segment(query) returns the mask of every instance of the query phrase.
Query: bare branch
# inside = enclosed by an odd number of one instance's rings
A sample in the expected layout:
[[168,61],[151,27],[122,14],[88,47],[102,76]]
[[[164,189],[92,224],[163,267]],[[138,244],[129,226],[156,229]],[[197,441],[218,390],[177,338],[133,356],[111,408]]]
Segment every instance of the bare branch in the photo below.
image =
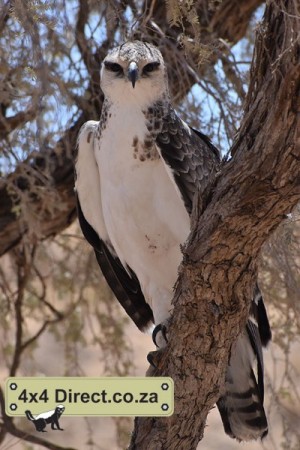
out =
[[4,29],[9,18],[9,12],[11,5],[11,4],[10,0],[8,0],[2,9],[1,13],[0,14],[0,34],[2,33]]
[[79,50],[84,61],[87,69],[92,77],[93,73],[97,70],[97,65],[91,51],[88,40],[86,39],[84,30],[88,20],[89,16],[89,2],[86,0],[81,0],[79,3],[79,7],[76,26],[75,37]]
[[30,267],[28,263],[27,256],[25,252],[20,252],[17,256],[18,283],[18,287],[17,296],[14,305],[15,310],[16,330],[15,342],[13,360],[11,366],[10,372],[10,376],[15,376],[20,363],[22,351],[23,325],[23,321],[22,308],[23,304],[25,287],[29,276],[30,271]]
[[3,117],[1,113],[0,114],[0,139],[4,139],[11,132],[17,128],[21,126],[35,118],[37,113],[36,108],[35,106],[35,108],[31,108],[26,111],[22,111],[10,117]]

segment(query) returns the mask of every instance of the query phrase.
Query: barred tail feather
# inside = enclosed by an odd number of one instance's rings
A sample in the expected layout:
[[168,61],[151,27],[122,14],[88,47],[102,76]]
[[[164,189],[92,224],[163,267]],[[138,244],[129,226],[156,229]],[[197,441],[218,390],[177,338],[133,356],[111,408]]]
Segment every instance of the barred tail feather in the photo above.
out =
[[266,347],[271,340],[272,336],[270,326],[267,315],[266,309],[264,304],[262,295],[258,285],[256,285],[254,295],[254,299],[253,299],[250,311],[250,316],[256,320],[260,336],[262,346]]
[[[233,347],[229,365],[227,371],[225,381],[225,390],[217,403],[218,408],[224,425],[225,432],[232,437],[240,441],[247,441],[265,437],[268,432],[268,426],[263,404],[263,399],[252,368],[256,355],[254,353],[246,331],[239,336],[236,343]],[[259,380],[260,384],[263,381]]]
[[227,391],[226,395],[220,398],[217,404],[223,423],[225,432],[233,438],[235,438],[240,441],[247,441],[265,437],[268,432],[268,426],[266,416],[258,395],[257,387],[253,371],[251,377],[251,386],[247,391],[241,392]]

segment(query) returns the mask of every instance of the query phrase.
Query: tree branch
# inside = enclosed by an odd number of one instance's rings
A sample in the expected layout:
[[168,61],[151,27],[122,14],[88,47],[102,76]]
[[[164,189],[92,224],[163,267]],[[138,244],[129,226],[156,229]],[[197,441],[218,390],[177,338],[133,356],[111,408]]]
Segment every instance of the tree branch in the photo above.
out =
[[277,0],[267,4],[263,22],[257,34],[254,59],[252,65],[250,89],[246,100],[245,113],[236,142],[233,147],[234,157],[223,168],[216,185],[213,189],[211,201],[204,212],[195,208],[192,231],[185,251],[174,300],[174,311],[168,335],[168,346],[158,357],[158,367],[157,374],[171,376],[175,384],[175,414],[169,418],[137,418],[130,450],[195,449],[202,438],[207,415],[218,399],[228,361],[231,346],[246,322],[256,276],[256,261],[262,245],[274,230],[300,199],[300,178],[299,149],[296,138],[299,121],[297,113],[300,95],[299,64],[299,21],[295,1]]
[[8,134],[17,128],[23,125],[36,117],[37,112],[36,111],[36,105],[34,108],[30,108],[25,111],[20,111],[22,112],[17,113],[13,116],[8,117],[4,117],[0,111],[0,139],[4,139]]
[[27,281],[30,273],[30,269],[25,252],[21,252],[17,258],[17,270],[18,284],[17,295],[14,303],[16,327],[14,328],[16,329],[15,342],[13,358],[10,371],[10,376],[15,376],[20,363],[21,356],[23,349],[22,350],[23,327],[23,319],[22,312],[24,297],[24,293]]
[[97,71],[98,67],[95,61],[95,59],[89,46],[89,43],[85,36],[84,29],[87,24],[89,16],[89,2],[86,0],[80,0],[75,33],[75,39],[83,60],[88,71],[92,78],[94,74]]
[[12,1],[8,0],[4,6],[3,5],[2,10],[0,14],[0,34],[1,34],[6,25],[7,22],[9,18],[9,11],[11,7],[11,2]]

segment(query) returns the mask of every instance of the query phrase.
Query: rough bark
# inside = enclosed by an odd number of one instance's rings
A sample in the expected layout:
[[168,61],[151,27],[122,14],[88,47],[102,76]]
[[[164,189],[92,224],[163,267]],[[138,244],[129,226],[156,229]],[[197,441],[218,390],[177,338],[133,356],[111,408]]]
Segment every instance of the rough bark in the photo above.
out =
[[175,307],[168,335],[169,344],[161,354],[157,355],[158,365],[157,374],[171,376],[175,384],[175,414],[169,418],[137,418],[130,450],[195,449],[202,438],[207,415],[217,400],[227,364],[230,348],[246,321],[256,275],[256,259],[264,242],[300,199],[300,152],[296,134],[299,129],[299,107],[300,93],[299,64],[299,19],[296,2],[288,0],[277,0],[268,2],[262,24],[257,33],[249,93],[246,100],[244,117],[233,150],[234,157],[223,168],[217,182],[212,191],[211,201],[204,212],[195,206],[192,231],[185,251],[174,300]]
[[[84,98],[94,99],[90,102],[78,99],[83,114],[66,133],[54,149],[49,149],[47,154],[39,155],[31,158],[30,171],[31,180],[30,185],[24,181],[28,172],[22,163],[7,180],[2,180],[0,187],[0,256],[7,252],[24,238],[44,239],[58,233],[68,226],[75,217],[75,204],[73,192],[73,156],[76,145],[76,137],[83,122],[90,119],[97,119],[101,113],[102,99],[99,86],[99,72],[100,62],[103,58],[109,46],[109,42],[104,42],[96,55],[92,54],[83,33],[85,23],[87,19],[87,3],[82,1],[75,32],[79,49],[91,75],[91,83]],[[228,39],[234,44],[244,36],[252,13],[263,1],[259,0],[227,0],[221,3],[216,10],[210,9],[208,0],[197,1],[197,10],[201,24],[201,40],[206,43],[211,42],[217,43],[219,38]],[[170,67],[176,67],[180,71],[170,73],[170,86],[177,102],[188,92],[195,80],[191,75],[187,75],[186,67],[182,65],[183,53],[171,51],[164,54]],[[155,2],[153,13],[153,21],[158,24],[164,34],[175,39],[182,32],[182,28],[168,25],[168,13],[163,2]],[[45,197],[32,195],[31,190],[37,188],[43,189],[43,180],[49,180],[56,195],[54,206],[49,204],[52,208],[45,207]],[[203,73],[207,70],[212,62],[205,61],[200,69]],[[29,224],[27,219],[28,213],[34,220],[34,224]],[[7,132],[7,125],[3,119],[3,134]],[[178,86],[178,79],[185,79],[184,83]],[[167,40],[162,39],[161,47]],[[157,38],[152,38],[157,43]],[[23,213],[26,208],[26,214]]]

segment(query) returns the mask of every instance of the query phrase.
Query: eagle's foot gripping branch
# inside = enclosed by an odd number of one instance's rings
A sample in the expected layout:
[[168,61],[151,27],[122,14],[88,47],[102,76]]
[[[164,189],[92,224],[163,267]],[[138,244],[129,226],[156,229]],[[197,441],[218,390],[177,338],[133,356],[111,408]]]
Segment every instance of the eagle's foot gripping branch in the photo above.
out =
[[152,335],[152,339],[155,346],[161,348],[166,346],[168,342],[167,333],[168,329],[169,319],[168,319],[162,323],[158,324],[154,329]]
[[148,353],[147,358],[148,361],[150,365],[146,373],[146,376],[155,376],[159,375],[159,371],[162,359],[164,352],[165,348],[161,348],[161,349],[154,351]]

